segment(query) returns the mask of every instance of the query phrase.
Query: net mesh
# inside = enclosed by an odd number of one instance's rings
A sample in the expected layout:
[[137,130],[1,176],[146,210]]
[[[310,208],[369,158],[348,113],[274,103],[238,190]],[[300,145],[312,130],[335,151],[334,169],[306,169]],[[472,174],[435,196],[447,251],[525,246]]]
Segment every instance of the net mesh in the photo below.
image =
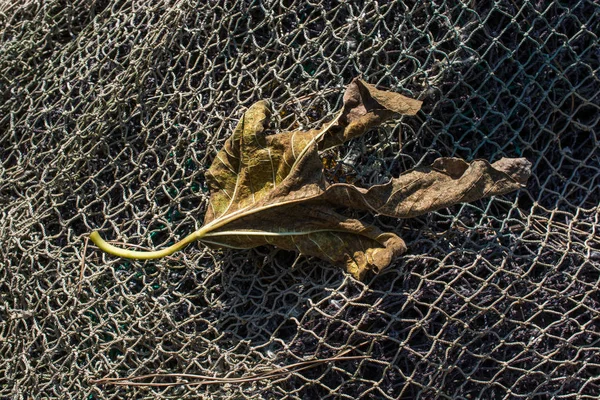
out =
[[[593,0],[571,1],[314,1],[44,1],[14,0],[0,5],[0,398],[246,398],[251,399],[370,398],[597,398],[600,394],[600,272],[600,167],[599,124],[600,6]],[[388,269],[362,283],[323,261],[268,247],[244,251],[213,251],[196,244],[167,259],[142,262],[109,257],[85,242],[90,231],[101,228],[104,237],[149,248],[165,247],[199,227],[209,199],[204,174],[245,109],[260,98],[273,100],[273,130],[319,127],[340,107],[344,86],[360,74],[370,83],[424,100],[423,110],[325,155],[331,181],[351,181],[362,186],[376,184],[443,155],[493,161],[503,157],[527,157],[534,165],[527,189],[406,220],[360,214],[354,216],[404,237],[410,249]],[[305,360],[324,359],[346,351],[366,358],[322,363],[312,368],[246,383],[184,385],[176,378],[156,378],[145,382],[172,382],[171,386],[141,387],[97,384],[94,379],[158,373],[186,373],[230,378],[248,376]]]

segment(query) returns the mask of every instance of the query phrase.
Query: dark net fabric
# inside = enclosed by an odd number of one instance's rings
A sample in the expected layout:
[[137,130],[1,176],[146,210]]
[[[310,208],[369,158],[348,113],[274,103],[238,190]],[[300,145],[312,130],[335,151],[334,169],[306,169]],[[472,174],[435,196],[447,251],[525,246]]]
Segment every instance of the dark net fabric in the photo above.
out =
[[[492,398],[497,399],[596,398],[600,395],[600,246],[599,47],[600,7],[596,1],[314,1],[12,1],[0,5],[0,397],[16,399],[54,397],[81,399],[135,398],[298,399]],[[323,155],[331,182],[349,181],[366,188],[444,155],[495,161],[503,157],[526,157],[534,166],[526,189],[406,220],[356,213],[352,216],[404,237],[410,249],[386,270],[359,283],[340,269],[319,260],[268,247],[246,250],[208,250],[199,243],[160,261],[133,261],[107,256],[85,240],[97,228],[107,239],[148,248],[163,248],[201,226],[209,196],[204,174],[245,109],[260,98],[273,102],[272,131],[318,127],[340,108],[344,87],[357,75],[376,85],[425,101],[418,116],[403,118]],[[311,368],[245,383],[184,385],[181,378],[147,378],[144,383],[173,383],[168,386],[119,386],[95,383],[97,379],[160,373],[198,374],[222,378],[246,377],[302,361],[329,358],[342,353],[365,358],[321,363]]]

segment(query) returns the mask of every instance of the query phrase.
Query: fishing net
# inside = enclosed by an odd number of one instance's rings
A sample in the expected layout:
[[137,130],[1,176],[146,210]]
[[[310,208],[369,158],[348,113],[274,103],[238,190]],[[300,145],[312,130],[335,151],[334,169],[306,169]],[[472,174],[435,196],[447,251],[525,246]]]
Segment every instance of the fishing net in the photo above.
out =
[[[0,398],[222,398],[267,399],[495,398],[499,399],[596,398],[600,395],[600,235],[600,152],[598,132],[600,97],[600,7],[596,1],[313,1],[44,1],[15,0],[0,7]],[[272,131],[319,127],[340,108],[344,86],[358,76],[379,87],[425,101],[416,117],[404,117],[322,156],[330,180],[368,187],[445,155],[492,161],[505,157],[525,157],[533,163],[532,176],[523,190],[404,220],[358,213],[351,215],[404,238],[410,249],[386,270],[359,283],[344,271],[320,260],[269,247],[246,250],[209,250],[198,244],[159,261],[132,261],[106,255],[85,240],[97,228],[108,239],[145,248],[164,248],[200,227],[209,200],[204,173],[243,113],[255,100],[270,99],[273,105]],[[119,386],[105,378],[137,377],[152,373],[205,375],[212,379],[161,376],[132,381],[156,386]]]

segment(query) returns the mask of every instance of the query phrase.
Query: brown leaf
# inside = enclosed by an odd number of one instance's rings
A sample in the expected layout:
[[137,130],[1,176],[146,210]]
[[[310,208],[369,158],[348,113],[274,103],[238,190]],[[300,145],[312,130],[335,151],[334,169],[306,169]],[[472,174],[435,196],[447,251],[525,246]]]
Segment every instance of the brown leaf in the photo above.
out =
[[267,102],[261,101],[249,108],[207,172],[206,177],[212,195],[202,228],[172,247],[159,252],[145,253],[121,250],[107,244],[94,232],[91,237],[97,245],[113,254],[134,258],[153,258],[170,254],[197,238],[212,247],[249,248],[269,244],[344,265],[355,278],[362,279],[370,269],[377,273],[390,264],[393,258],[407,251],[402,238],[333,211],[341,207],[359,209],[400,218],[408,218],[455,204],[511,192],[525,184],[530,174],[530,164],[524,159],[502,159],[493,164],[480,160],[469,163],[457,158],[440,158],[430,167],[416,168],[385,184],[365,189],[348,184],[327,184],[318,151],[339,145],[400,114],[413,115],[420,109],[421,102],[395,93],[379,90],[360,79],[354,79],[345,92],[343,109],[333,120],[318,130],[286,132],[267,136],[265,130],[270,115]]

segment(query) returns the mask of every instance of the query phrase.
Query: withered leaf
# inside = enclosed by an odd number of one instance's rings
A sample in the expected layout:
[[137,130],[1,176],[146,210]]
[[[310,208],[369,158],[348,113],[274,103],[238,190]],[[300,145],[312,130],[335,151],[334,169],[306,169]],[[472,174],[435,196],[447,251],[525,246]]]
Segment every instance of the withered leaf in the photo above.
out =
[[522,158],[512,159],[504,158],[492,164],[480,159],[469,163],[457,158],[440,158],[428,167],[416,168],[385,184],[364,189],[348,184],[329,184],[325,179],[319,151],[339,145],[398,115],[415,115],[421,106],[421,102],[396,93],[380,90],[360,79],[354,79],[344,93],[343,108],[333,120],[317,130],[285,132],[273,135],[265,134],[270,115],[268,103],[261,100],[248,109],[206,173],[211,195],[203,227],[170,248],[153,252],[136,252],[117,248],[103,241],[96,231],[90,237],[100,248],[114,255],[142,259],[162,257],[178,250],[194,240],[200,240],[211,247],[250,248],[267,244],[313,256],[344,266],[356,279],[362,279],[369,270],[377,272],[390,265],[392,259],[406,251],[406,245],[400,237],[336,212],[341,207],[365,210],[399,218],[409,218],[461,202],[469,202],[489,196],[504,194],[522,187],[530,176],[530,163]]

